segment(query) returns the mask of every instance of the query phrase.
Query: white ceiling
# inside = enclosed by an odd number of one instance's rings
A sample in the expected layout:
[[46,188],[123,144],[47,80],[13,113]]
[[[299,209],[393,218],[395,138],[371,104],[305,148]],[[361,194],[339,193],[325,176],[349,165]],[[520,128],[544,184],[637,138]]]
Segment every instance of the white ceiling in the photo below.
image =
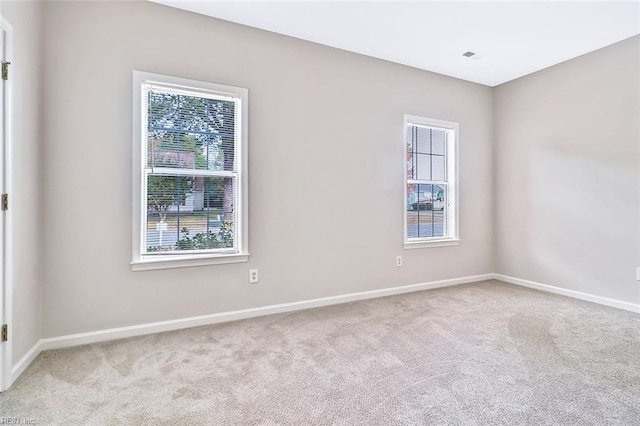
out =
[[[500,2],[473,1],[469,2],[339,1],[204,1],[150,0],[155,2],[278,33],[491,86],[497,85],[603,47],[640,33],[640,1],[560,2],[544,1],[526,2],[522,1]],[[479,53],[479,59],[471,59],[461,56],[466,50]]]

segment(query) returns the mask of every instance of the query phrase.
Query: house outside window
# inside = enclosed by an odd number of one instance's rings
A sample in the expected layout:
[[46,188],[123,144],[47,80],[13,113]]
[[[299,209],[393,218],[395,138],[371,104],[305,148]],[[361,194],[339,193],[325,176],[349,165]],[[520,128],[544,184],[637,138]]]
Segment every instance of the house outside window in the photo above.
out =
[[405,171],[404,218],[404,248],[419,248],[458,244],[458,199],[457,176],[457,147],[458,127],[457,123],[409,115],[405,115],[404,126],[404,167]]
[[133,80],[134,106],[133,225],[133,270],[154,269],[247,261],[248,256],[247,201],[247,89],[149,73],[134,71]]

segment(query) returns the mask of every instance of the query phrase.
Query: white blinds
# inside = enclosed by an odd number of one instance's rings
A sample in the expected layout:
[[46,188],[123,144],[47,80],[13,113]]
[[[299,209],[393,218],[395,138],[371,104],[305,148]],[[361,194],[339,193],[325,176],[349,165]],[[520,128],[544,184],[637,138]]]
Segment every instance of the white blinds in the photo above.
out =
[[143,117],[142,152],[142,180],[143,196],[146,201],[146,214],[143,220],[142,254],[151,255],[209,252],[238,252],[238,221],[237,203],[238,197],[240,99],[226,94],[154,84],[142,84]]
[[407,217],[407,239],[438,238],[445,237],[448,233],[449,218],[448,211],[449,202],[448,173],[448,130],[409,122],[406,127],[406,166],[407,186],[406,193]]

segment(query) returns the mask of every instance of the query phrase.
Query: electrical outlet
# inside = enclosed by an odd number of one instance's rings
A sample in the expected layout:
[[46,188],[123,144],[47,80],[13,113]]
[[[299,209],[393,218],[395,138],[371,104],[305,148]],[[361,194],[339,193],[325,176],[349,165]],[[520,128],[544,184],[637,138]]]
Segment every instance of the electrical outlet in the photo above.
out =
[[403,261],[402,256],[397,256],[396,259],[396,266],[398,267],[402,267],[403,265]]
[[249,272],[249,283],[258,283],[259,281],[258,269],[250,269]]

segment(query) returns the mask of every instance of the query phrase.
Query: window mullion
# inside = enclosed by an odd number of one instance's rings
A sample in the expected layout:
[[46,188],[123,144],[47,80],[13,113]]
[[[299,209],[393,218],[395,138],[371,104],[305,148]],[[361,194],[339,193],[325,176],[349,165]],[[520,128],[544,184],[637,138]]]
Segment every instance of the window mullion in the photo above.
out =
[[[435,242],[457,238],[457,216],[455,170],[455,149],[458,125],[455,123],[405,115],[405,135],[404,144],[409,146],[412,156],[411,161],[405,161],[405,169],[411,167],[413,174],[405,170],[405,243]],[[425,171],[427,179],[421,179],[419,169],[421,165],[430,169]],[[424,162],[419,164],[418,151],[424,152]],[[421,144],[426,146],[420,150]]]
[[[247,89],[168,76],[134,71],[134,115],[134,151],[133,155],[134,197],[133,269],[138,270],[247,261],[246,203]],[[228,213],[229,227],[225,226],[216,214],[224,212]],[[190,230],[188,235],[180,233],[182,227]]]

